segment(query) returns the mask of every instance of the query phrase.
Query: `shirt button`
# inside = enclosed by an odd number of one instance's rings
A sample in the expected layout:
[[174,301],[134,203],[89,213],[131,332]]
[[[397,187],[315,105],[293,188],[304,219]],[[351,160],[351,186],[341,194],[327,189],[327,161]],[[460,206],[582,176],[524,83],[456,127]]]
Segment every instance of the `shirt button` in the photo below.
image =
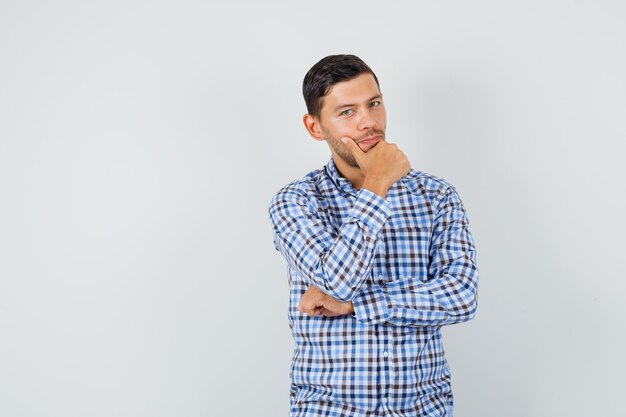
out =
[[382,401],[384,404],[387,404],[388,400],[387,398],[383,398]]
[[376,315],[374,314],[372,314],[368,317],[372,320],[374,320],[376,317]]
[[384,351],[383,354],[386,359],[389,355],[387,351]]

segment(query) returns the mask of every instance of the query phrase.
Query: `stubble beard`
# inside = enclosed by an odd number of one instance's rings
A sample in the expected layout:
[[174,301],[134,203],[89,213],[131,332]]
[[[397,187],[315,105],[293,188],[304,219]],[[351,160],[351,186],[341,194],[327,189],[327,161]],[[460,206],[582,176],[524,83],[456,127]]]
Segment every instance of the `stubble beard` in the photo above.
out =
[[[341,146],[343,145],[339,138],[333,138],[330,143],[333,150],[345,163],[354,168],[360,168],[360,167],[352,154]],[[373,134],[381,135],[382,139],[380,140],[385,140],[385,131],[374,130]],[[362,136],[364,138],[372,135],[372,133],[369,133]]]
[[340,149],[336,147],[334,149],[336,154],[342,159],[345,163],[354,168],[360,168],[357,162],[352,154],[347,153]]

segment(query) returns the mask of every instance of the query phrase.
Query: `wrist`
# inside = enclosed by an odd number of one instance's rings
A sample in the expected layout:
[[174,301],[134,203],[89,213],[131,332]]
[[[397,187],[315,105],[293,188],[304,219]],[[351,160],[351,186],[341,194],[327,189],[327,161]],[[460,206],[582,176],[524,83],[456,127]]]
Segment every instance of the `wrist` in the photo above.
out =
[[386,197],[387,192],[390,187],[386,182],[378,179],[370,178],[366,177],[363,183],[362,188],[368,189],[370,191],[384,198]]

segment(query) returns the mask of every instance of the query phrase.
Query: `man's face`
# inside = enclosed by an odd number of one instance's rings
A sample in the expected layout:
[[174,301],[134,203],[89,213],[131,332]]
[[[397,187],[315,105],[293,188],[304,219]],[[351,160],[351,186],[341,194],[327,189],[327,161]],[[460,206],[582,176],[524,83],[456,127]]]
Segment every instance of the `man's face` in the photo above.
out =
[[345,144],[340,141],[341,137],[347,136],[353,139],[365,153],[380,141],[385,139],[386,115],[381,93],[373,76],[367,72],[349,80],[335,84],[327,95],[323,97],[322,107],[318,121],[320,129],[332,152],[352,167],[358,168],[357,163]]

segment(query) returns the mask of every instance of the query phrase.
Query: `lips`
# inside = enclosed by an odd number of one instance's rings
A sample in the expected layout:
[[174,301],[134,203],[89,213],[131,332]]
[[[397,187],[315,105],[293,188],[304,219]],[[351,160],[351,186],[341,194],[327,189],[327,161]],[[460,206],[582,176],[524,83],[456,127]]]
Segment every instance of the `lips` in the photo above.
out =
[[356,143],[361,144],[367,145],[376,143],[382,139],[382,136],[380,135],[373,135],[360,140]]

